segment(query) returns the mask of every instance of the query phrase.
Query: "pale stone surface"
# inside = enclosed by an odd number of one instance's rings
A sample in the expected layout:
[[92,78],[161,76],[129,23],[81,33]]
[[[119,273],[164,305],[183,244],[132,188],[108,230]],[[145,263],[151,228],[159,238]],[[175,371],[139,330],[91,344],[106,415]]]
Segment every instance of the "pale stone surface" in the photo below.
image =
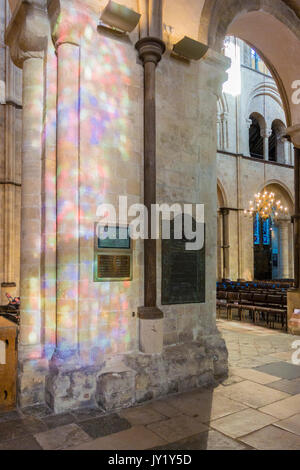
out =
[[178,416],[162,422],[151,424],[147,428],[151,430],[157,434],[163,439],[168,442],[175,442],[190,436],[206,431],[208,428],[197,420],[186,416]]
[[125,418],[126,420],[130,422],[132,426],[145,425],[162,421],[166,419],[166,417],[155,410],[149,405],[133,408],[127,410],[123,410],[120,414],[120,416]]
[[275,422],[277,419],[262,413],[255,410],[247,409],[224,418],[211,422],[210,425],[213,428],[231,437],[236,438],[249,434],[262,428]]
[[278,381],[280,380],[280,378],[267,374],[261,373],[261,372],[249,369],[245,369],[233,368],[233,373],[242,378],[263,385]]
[[189,416],[194,417],[205,423],[218,418],[240,411],[246,408],[246,406],[231,400],[224,396],[223,395],[222,391],[218,392],[210,391],[202,393],[200,392],[195,392],[192,397],[184,397],[186,396],[170,398],[169,403],[173,406]]
[[300,412],[300,395],[296,395],[277,402],[264,407],[259,410],[277,418],[283,420],[292,416]]
[[263,429],[256,432],[246,437],[240,438],[242,442],[259,450],[299,450],[300,446],[300,437],[279,428],[272,426],[268,426]]
[[140,351],[146,354],[161,354],[163,349],[163,335],[164,321],[163,319],[155,320],[149,320],[139,319],[139,329],[140,331],[139,335]]
[[91,440],[91,439],[78,425],[74,424],[71,424],[57,428],[41,433],[35,434],[35,438],[40,445],[44,450],[55,450],[64,449],[78,445]]
[[288,397],[288,394],[267,388],[265,386],[248,381],[243,382],[224,388],[223,392],[225,396],[254,408],[260,408],[271,403],[281,400]]
[[136,426],[128,430],[109,436],[97,439],[89,443],[80,445],[69,450],[143,450],[162,445],[166,442],[160,437],[149,429],[142,426]]
[[300,414],[296,414],[298,415],[292,416],[292,417],[282,421],[276,423],[275,426],[279,427],[280,428],[293,433],[299,436],[300,436]]

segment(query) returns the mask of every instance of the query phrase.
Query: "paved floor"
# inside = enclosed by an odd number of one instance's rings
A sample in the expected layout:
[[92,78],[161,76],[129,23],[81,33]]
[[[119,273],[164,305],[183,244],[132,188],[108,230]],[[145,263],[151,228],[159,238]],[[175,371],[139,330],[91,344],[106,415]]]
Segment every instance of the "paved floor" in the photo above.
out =
[[297,360],[297,353],[292,344],[300,339],[286,334],[244,324],[231,322],[219,321],[218,325],[227,343],[229,354],[230,375],[228,380],[213,390],[198,390],[157,401],[140,407],[105,415],[99,410],[83,410],[56,416],[51,415],[50,411],[43,406],[31,407],[21,412],[15,411],[0,415],[0,449],[75,449],[140,450],[144,449],[183,450],[222,449],[227,450],[261,449],[265,450],[278,449],[291,450],[300,449],[300,366],[293,364],[292,355]]

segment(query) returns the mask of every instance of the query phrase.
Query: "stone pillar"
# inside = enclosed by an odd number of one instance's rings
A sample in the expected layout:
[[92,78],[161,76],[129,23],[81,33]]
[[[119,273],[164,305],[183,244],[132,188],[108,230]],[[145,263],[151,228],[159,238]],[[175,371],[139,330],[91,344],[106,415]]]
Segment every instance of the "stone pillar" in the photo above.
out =
[[1,284],[1,305],[7,304],[8,300],[5,293],[7,293],[14,297],[17,293],[17,286],[16,282],[18,266],[17,261],[18,250],[16,248],[16,228],[20,215],[17,209],[17,190],[21,183],[16,180],[16,152],[17,148],[16,141],[16,129],[17,111],[16,106],[8,103],[5,107],[5,117],[4,140],[5,144],[4,151],[4,157],[3,193],[4,200],[3,211],[3,277],[3,281]]
[[223,279],[229,279],[230,277],[230,268],[229,264],[230,258],[230,254],[229,249],[230,251],[229,236],[229,216],[230,212],[227,208],[223,208],[221,209],[222,217],[222,233],[223,247],[222,245],[223,253]]
[[280,221],[279,226],[279,240],[280,244],[279,246],[280,268],[280,278],[283,279],[289,279],[290,275],[289,274],[289,228],[288,221],[282,220],[284,221]]
[[161,353],[163,346],[163,313],[157,307],[156,239],[152,239],[151,210],[152,206],[156,204],[156,85],[156,68],[165,50],[165,45],[161,39],[162,31],[162,2],[158,0],[152,0],[146,9],[143,1],[142,8],[143,14],[141,24],[142,38],[137,42],[136,47],[144,68],[144,203],[148,211],[148,239],[144,241],[144,306],[138,309],[140,333],[140,350],[145,353]]
[[155,83],[156,67],[165,49],[165,45],[159,38],[145,37],[140,40],[136,45],[139,55],[144,67],[144,203],[148,211],[148,238],[144,242],[144,306],[139,308],[140,330],[140,348],[142,352],[149,353],[157,353],[162,352],[163,340],[163,313],[157,308],[157,284],[156,261],[156,240],[152,238],[151,209],[156,203],[156,114],[155,91]]
[[247,135],[244,140],[245,140],[245,155],[250,157],[250,144],[249,133],[252,123],[252,119],[246,119],[246,126],[248,130]]
[[56,241],[57,284],[56,295],[56,349],[52,362],[68,362],[70,366],[78,363],[79,335],[78,327],[79,309],[79,201],[79,137],[80,115],[79,105],[80,97],[80,38],[82,26],[77,20],[80,15],[80,2],[71,2],[67,0],[53,0],[48,3],[48,11],[52,27],[52,37],[57,53],[57,164],[56,187],[57,198]]
[[44,11],[33,4],[21,2],[14,18],[8,27],[6,35],[6,43],[10,46],[13,60],[16,65],[23,69],[23,120],[22,143],[22,174],[21,253],[21,318],[20,341],[23,346],[40,346],[41,340],[41,323],[42,325],[40,298],[41,230],[41,167],[42,145],[44,76],[43,71],[43,61],[47,32],[46,16]]
[[79,272],[79,81],[80,53],[78,45],[66,42],[57,44],[58,72],[57,113],[57,353],[65,358],[77,352],[78,344],[78,294]]
[[300,124],[287,128],[286,134],[290,136],[295,147],[294,157],[295,159],[295,213],[293,217],[294,225],[294,267],[295,287],[288,292],[288,313],[289,331],[300,336],[300,326],[296,328],[293,326],[292,317],[295,309],[300,310]]
[[287,138],[282,138],[282,142],[284,147],[284,160],[285,164],[290,165],[291,165],[290,147],[290,143]]
[[41,365],[38,371],[33,372],[33,361],[39,359],[43,356],[42,340],[42,331],[43,323],[41,303],[41,176],[43,116],[44,84],[44,52],[47,43],[48,29],[48,20],[45,10],[38,4],[25,2],[20,2],[6,31],[6,43],[10,48],[12,58],[15,65],[23,69],[23,120],[22,143],[22,185],[21,208],[21,279],[20,284],[21,306],[20,331],[19,361],[22,365],[22,372],[19,376],[19,386],[20,392],[19,401],[21,405],[42,401],[44,393],[44,379],[41,375]]
[[263,139],[264,156],[264,160],[267,161],[269,160],[269,138],[272,134],[272,130],[268,129],[265,129],[261,130],[261,136]]

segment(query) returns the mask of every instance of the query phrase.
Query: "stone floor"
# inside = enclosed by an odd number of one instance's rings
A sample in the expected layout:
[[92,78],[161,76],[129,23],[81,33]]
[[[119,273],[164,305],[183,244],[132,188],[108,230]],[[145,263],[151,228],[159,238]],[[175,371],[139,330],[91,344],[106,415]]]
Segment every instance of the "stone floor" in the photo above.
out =
[[0,450],[43,449],[141,450],[145,449],[166,450],[201,450],[205,449],[232,450],[259,449],[268,450],[277,449],[291,450],[300,449],[300,366],[294,365],[291,357],[298,359],[292,344],[300,338],[250,325],[231,322],[219,321],[218,325],[227,343],[229,354],[230,374],[228,380],[213,390],[198,390],[156,401],[140,407],[105,415],[99,410],[81,410],[54,416],[43,406],[32,407],[21,411],[13,411],[0,415]]

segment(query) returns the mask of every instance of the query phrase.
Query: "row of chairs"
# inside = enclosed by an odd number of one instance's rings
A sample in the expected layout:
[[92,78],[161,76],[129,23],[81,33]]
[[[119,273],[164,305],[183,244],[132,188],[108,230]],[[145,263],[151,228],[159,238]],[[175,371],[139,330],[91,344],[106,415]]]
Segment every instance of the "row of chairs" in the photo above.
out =
[[255,291],[251,292],[234,292],[218,291],[217,298],[217,310],[218,318],[221,318],[221,311],[225,309],[227,316],[227,320],[233,320],[233,311],[237,311],[239,320],[244,322],[246,319],[246,312],[248,314],[255,324],[256,324],[262,321],[269,327],[275,328],[275,324],[280,323],[283,329],[287,330],[287,298],[286,294],[280,293],[259,293]]
[[291,279],[279,281],[263,281],[265,282],[257,281],[253,281],[249,282],[245,281],[233,281],[225,280],[221,282],[217,282],[217,289],[222,290],[233,289],[231,290],[240,289],[248,289],[279,290],[288,290],[294,286],[294,281]]

